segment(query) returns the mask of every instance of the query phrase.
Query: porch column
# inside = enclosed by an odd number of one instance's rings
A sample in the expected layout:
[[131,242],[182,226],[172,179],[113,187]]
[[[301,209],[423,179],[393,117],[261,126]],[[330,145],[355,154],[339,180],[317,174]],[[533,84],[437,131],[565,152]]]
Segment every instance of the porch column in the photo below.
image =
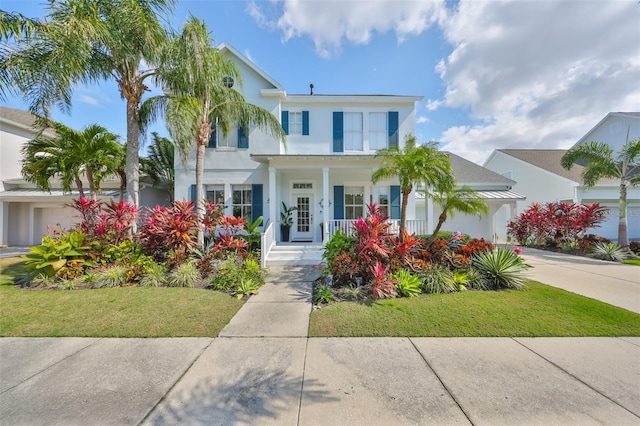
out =
[[29,238],[29,245],[37,245],[41,242],[36,242],[34,241],[35,235],[35,222],[34,217],[35,219],[35,214],[33,205],[29,205],[29,217],[28,221],[29,225],[29,230],[28,234]]
[[329,194],[329,168],[324,166],[322,170],[323,174],[323,188],[322,192],[323,200],[323,230],[322,241],[324,242],[328,241],[329,237],[329,211],[330,207]]
[[7,215],[8,207],[8,202],[0,202],[0,245],[8,245],[8,213]]
[[425,201],[426,223],[426,233],[429,235],[433,233],[434,227],[433,201],[427,192],[425,190]]
[[279,235],[279,227],[277,226],[277,222],[278,218],[276,209],[278,205],[276,195],[276,171],[275,167],[271,166],[268,168],[269,180],[269,192],[268,196],[269,204],[269,217],[272,223],[275,228],[275,235]]

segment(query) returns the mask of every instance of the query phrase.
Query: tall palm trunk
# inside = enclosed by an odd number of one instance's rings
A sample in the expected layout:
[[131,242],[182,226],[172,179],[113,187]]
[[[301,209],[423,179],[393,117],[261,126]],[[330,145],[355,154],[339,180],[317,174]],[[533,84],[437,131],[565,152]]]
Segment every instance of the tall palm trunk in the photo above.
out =
[[[204,197],[203,184],[204,160],[207,144],[211,131],[211,125],[207,116],[205,116],[201,121],[198,131],[196,161],[196,208],[198,228],[197,238],[198,246],[203,249],[204,245],[204,231],[202,225],[204,214]],[[206,104],[208,108],[208,102]]]
[[627,210],[627,189],[626,184],[623,179],[620,185],[619,213],[618,234],[618,244],[624,248],[627,248],[629,245],[628,237],[627,220],[626,214]]
[[439,218],[438,223],[431,236],[428,240],[433,241],[437,235],[440,230],[442,226],[446,221],[447,220],[447,216],[446,212],[443,211],[439,216]]
[[90,197],[93,201],[97,199],[97,195],[93,176],[93,172],[91,168],[86,166],[85,171],[85,175],[86,175],[89,187]]
[[407,206],[409,195],[411,191],[410,188],[408,192],[404,191],[402,193],[401,208],[400,233],[399,238],[402,243],[404,239],[403,235],[406,233],[406,216]]
[[84,197],[84,192],[83,185],[81,180],[77,175],[75,178],[76,185],[79,193],[79,196]]

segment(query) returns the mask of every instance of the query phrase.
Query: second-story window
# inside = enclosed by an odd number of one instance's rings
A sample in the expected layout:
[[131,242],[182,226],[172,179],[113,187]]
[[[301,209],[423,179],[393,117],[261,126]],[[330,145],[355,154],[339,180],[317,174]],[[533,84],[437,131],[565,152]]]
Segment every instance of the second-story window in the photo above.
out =
[[387,126],[387,112],[369,112],[369,131],[368,135],[369,141],[369,149],[373,151],[385,148],[387,148],[388,135]]
[[344,151],[363,151],[363,114],[360,112],[348,112],[344,114]]
[[289,112],[289,134],[294,135],[302,135],[302,112]]

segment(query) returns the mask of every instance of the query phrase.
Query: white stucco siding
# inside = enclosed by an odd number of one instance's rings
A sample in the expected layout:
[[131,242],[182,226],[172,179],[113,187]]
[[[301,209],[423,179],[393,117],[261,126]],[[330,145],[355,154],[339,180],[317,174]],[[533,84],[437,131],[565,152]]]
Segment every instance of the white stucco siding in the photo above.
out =
[[512,188],[513,191],[526,196],[526,200],[517,202],[517,210],[519,214],[534,203],[541,203],[552,202],[562,200],[573,200],[575,193],[574,189],[577,183],[517,159],[498,151],[491,157],[484,167],[505,176],[517,182]]
[[594,141],[608,143],[617,153],[625,142],[627,137],[627,131],[629,134],[629,140],[637,140],[640,136],[640,117],[634,116],[624,115],[613,113],[607,117],[593,129],[586,134],[577,144],[582,143],[586,143]]
[[33,133],[27,131],[17,127],[4,123],[0,123],[0,191],[5,190],[3,180],[13,179],[17,179],[21,178],[21,150],[24,145],[33,138]]
[[327,155],[333,153],[333,112],[357,112],[362,113],[363,127],[363,150],[356,152],[344,152],[345,156],[353,153],[358,154],[376,152],[370,149],[368,134],[369,128],[369,112],[376,112],[387,113],[391,111],[398,111],[398,139],[401,147],[404,143],[404,135],[415,132],[415,121],[414,102],[395,103],[391,102],[383,103],[366,103],[366,99],[355,100],[355,96],[351,101],[330,102],[331,97],[324,98],[309,96],[306,102],[292,101],[288,99],[282,102],[282,111],[309,111],[309,135],[288,135],[288,154],[308,154]]

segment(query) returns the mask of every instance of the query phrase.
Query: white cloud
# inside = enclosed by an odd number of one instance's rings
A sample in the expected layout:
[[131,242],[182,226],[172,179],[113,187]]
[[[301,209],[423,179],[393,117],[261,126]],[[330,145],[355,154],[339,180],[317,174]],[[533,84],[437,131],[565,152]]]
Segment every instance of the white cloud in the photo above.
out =
[[447,107],[468,109],[479,125],[451,127],[442,134],[443,147],[474,161],[484,160],[494,148],[568,148],[610,111],[636,111],[640,109],[640,58],[638,48],[640,41],[637,24],[640,7],[636,2],[540,2],[526,1],[510,2],[496,1],[482,2],[462,0],[457,8],[443,24],[444,37],[453,45],[452,53],[435,67],[447,91],[441,101],[429,101],[428,106],[438,106],[440,102]]
[[427,117],[423,116],[418,116],[416,119],[416,123],[419,124],[425,123],[429,122],[429,119]]
[[95,98],[87,95],[81,95],[78,97],[78,101],[86,104],[94,106],[98,106],[100,105],[99,101]]
[[[383,34],[393,30],[400,42],[410,36],[419,34],[445,17],[444,0],[430,1],[383,1],[377,0],[359,1],[355,0],[329,1],[284,0],[258,6],[253,0],[246,9],[259,25],[272,29],[276,28],[282,30],[284,42],[294,38],[307,36],[313,40],[317,53],[323,57],[329,57],[339,52],[343,42],[355,44],[368,44],[374,33]],[[267,8],[276,16],[269,19]]]

